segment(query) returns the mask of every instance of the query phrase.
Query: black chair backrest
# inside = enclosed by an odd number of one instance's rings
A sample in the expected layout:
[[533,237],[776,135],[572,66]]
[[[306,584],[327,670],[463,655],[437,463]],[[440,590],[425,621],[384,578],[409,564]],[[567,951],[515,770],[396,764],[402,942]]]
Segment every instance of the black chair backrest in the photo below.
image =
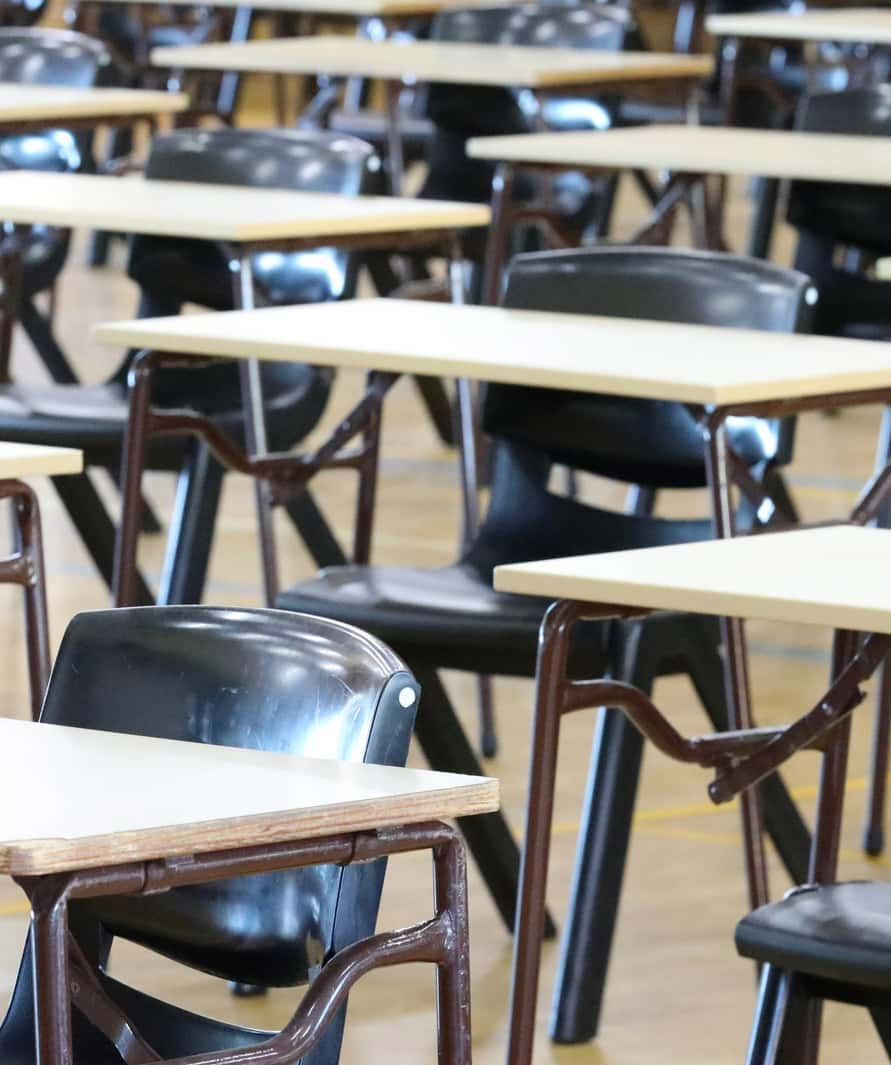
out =
[[[170,607],[99,611],[77,615],[69,624],[51,676],[41,717],[44,722],[137,735],[401,766],[405,764],[418,696],[417,685],[400,660],[383,644],[363,632],[330,620],[271,610],[199,607]],[[79,907],[113,934],[138,942],[184,963],[228,979],[269,986],[292,986],[303,982],[337,948],[373,931],[384,870],[378,863],[344,867],[330,866],[246,877],[180,889],[159,896],[94,900]]]
[[[110,82],[113,76],[112,57],[103,43],[83,34],[66,30],[40,27],[36,28],[0,28],[0,81],[19,84],[48,85],[84,88]],[[82,132],[76,136],[64,130],[53,130],[31,135],[3,137],[0,141],[0,167],[48,170],[74,170],[80,167],[91,140],[90,134]]]
[[[891,193],[885,187],[813,182],[792,182],[788,202],[788,221],[795,226],[834,241],[881,253],[891,248]],[[891,136],[891,85],[884,84],[872,88],[815,94],[803,99],[798,116],[797,127],[806,132],[871,136]]]
[[[471,559],[483,569],[511,557],[514,561],[691,539],[699,525],[603,511],[546,492],[552,464],[563,464],[620,481],[657,488],[699,487],[705,479],[702,433],[692,413],[680,404],[563,391],[490,384],[486,388],[482,412],[482,428],[498,442],[490,508]],[[598,247],[517,256],[510,265],[502,304],[514,308],[794,332],[808,329],[816,290],[803,274],[765,262],[726,254],[643,247]],[[777,424],[739,418],[731,426],[731,440],[751,465],[775,458],[779,445]]]
[[112,70],[111,54],[102,42],[83,34],[68,30],[41,27],[37,28],[0,28],[0,81],[22,84],[55,85],[73,87],[90,87]]
[[[629,12],[621,7],[587,1],[577,4],[550,3],[486,8],[449,9],[438,13],[431,26],[431,39],[464,43],[572,48],[617,51],[623,48],[633,25]],[[532,120],[524,111],[517,93],[505,88],[436,84],[430,85],[427,109],[437,128],[459,131],[466,136],[529,131]]]
[[[469,137],[529,132],[536,123],[535,104],[528,91],[488,86],[464,86],[436,83],[429,86],[426,110],[435,127],[427,149],[428,174],[420,195],[426,198],[489,202],[494,164],[467,156],[465,145]],[[578,3],[549,3],[487,8],[449,9],[440,12],[433,21],[430,36],[435,40],[498,45],[514,44],[615,51],[637,44],[635,27],[628,11],[617,5],[582,0]],[[544,117],[554,128],[607,128],[612,122],[612,106],[608,100],[566,100],[550,97],[542,104]]]
[[[158,180],[174,180],[352,195],[376,191],[380,182],[380,166],[373,147],[356,138],[332,133],[308,130],[219,128],[215,129],[181,129],[154,137],[152,143],[145,176]],[[286,285],[288,302],[317,302],[351,295],[355,280],[356,256],[331,249],[317,249],[311,252],[282,254],[267,252],[254,257],[254,278],[275,297],[277,288]],[[140,258],[167,246],[207,258],[208,246],[197,241],[171,241],[142,236],[133,240],[131,252],[131,274]]]

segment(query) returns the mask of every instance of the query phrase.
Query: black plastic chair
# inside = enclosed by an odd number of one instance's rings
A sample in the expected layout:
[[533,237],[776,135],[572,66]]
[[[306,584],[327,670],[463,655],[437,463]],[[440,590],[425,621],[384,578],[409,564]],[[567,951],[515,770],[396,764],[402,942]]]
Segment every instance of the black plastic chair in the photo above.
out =
[[[815,321],[815,331],[831,335],[851,335],[881,339],[891,337],[891,284],[871,278],[867,271],[876,258],[891,254],[891,192],[882,187],[812,182],[793,182],[789,191],[788,220],[798,231],[796,266],[810,274],[819,285],[821,298]],[[806,132],[880,136],[891,136],[891,86],[816,94],[803,101],[797,125]],[[844,251],[844,265],[836,265],[839,250]]]
[[[0,82],[81,87],[110,84],[115,76],[111,55],[105,45],[90,37],[72,31],[39,27],[0,29]],[[74,382],[76,377],[54,339],[47,319],[36,307],[34,300],[38,294],[52,290],[67,258],[71,231],[37,224],[30,229],[23,247],[23,270],[20,317],[23,327],[55,381]],[[60,171],[94,170],[91,131],[72,132],[60,129],[24,135],[7,136],[0,139],[0,168]]]
[[[490,507],[475,542],[455,565],[429,571],[404,567],[337,567],[280,594],[279,606],[356,623],[391,643],[410,663],[426,694],[415,730],[432,767],[471,773],[480,770],[438,675],[439,669],[456,669],[484,675],[534,675],[539,627],[547,602],[493,592],[492,571],[497,564],[703,538],[712,535],[710,521],[669,521],[641,513],[613,513],[549,491],[549,474],[557,463],[654,489],[702,486],[705,482],[702,436],[693,415],[682,405],[489,384],[483,407],[483,429],[493,438],[495,451]],[[814,292],[808,279],[795,272],[734,256],[660,249],[600,247],[576,251],[519,256],[510,268],[504,302],[511,307],[739,326],[789,332],[808,328]],[[619,897],[641,756],[641,738],[619,713],[603,713],[592,771],[593,786],[574,893],[574,915],[566,939],[567,966],[578,982],[563,988],[557,1039],[575,1041],[597,1011]],[[721,728],[726,720],[717,626],[692,617],[663,616],[643,626],[636,648],[614,626],[587,625],[577,651],[586,676],[614,672],[647,691],[665,673],[688,672],[713,721]],[[467,839],[503,915],[512,911],[517,852],[503,819],[493,814],[467,823]],[[790,427],[741,420],[733,424],[732,442],[759,477],[789,457]],[[801,871],[807,853],[806,832],[780,785],[768,809],[769,827],[779,836],[780,820],[791,825],[792,841],[784,857]]]
[[[373,637],[338,623],[266,610],[194,607],[133,609],[79,614],[69,625],[54,668],[41,717],[42,722],[130,734],[387,765],[405,765],[419,688],[399,658]],[[333,865],[236,878],[142,897],[119,896],[71,903],[71,927],[85,956],[98,970],[103,987],[155,1049],[166,1058],[256,1043],[258,1032],[188,1012],[112,979],[104,972],[114,936],[133,941],[178,962],[216,976],[268,987],[293,987],[310,982],[332,953],[374,931],[386,863],[378,861],[344,867]],[[36,1061],[31,947],[29,941],[0,1036],[0,1054],[8,1065],[32,1065]],[[119,1051],[74,1008],[75,1062],[120,1065]],[[306,1061],[337,1065],[345,1013],[343,1009]]]
[[[542,125],[554,130],[607,129],[614,123],[618,100],[548,96],[539,108],[530,92],[493,87],[452,85],[436,83],[429,86],[426,111],[435,126],[427,154],[428,172],[420,196],[435,199],[455,199],[467,202],[490,202],[495,163],[467,157],[466,140],[475,136],[531,132]],[[433,21],[431,39],[476,44],[542,46],[614,51],[640,46],[640,39],[631,16],[623,7],[586,1],[578,4],[553,3],[515,7],[473,8],[441,11]],[[564,174],[553,178],[551,193],[562,216],[580,232],[590,227],[599,236],[606,234],[615,188],[615,179],[591,179],[578,174]],[[518,195],[529,194],[520,184]]]
[[[363,192],[374,178],[377,159],[368,145],[342,136],[300,130],[180,130],[155,138],[147,168],[150,177],[347,193]],[[130,359],[126,358],[117,372],[103,385],[0,385],[0,437],[9,440],[63,444],[84,449],[85,465],[118,471],[128,414],[126,377]],[[186,435],[154,439],[148,468],[182,473],[160,597],[161,602],[200,602],[224,471],[204,446]],[[224,253],[214,245],[198,241],[139,238],[134,240],[129,273],[142,284],[141,314],[176,314],[185,300],[220,308],[233,306],[232,281]],[[357,265],[354,256],[322,249],[309,253],[257,255],[255,265],[259,294],[269,302],[308,302],[352,296]],[[262,372],[269,449],[286,451],[313,429],[326,406],[332,374],[303,365],[266,363]],[[166,370],[159,375],[156,400],[166,407],[188,407],[213,416],[230,436],[243,446],[244,426],[238,372],[234,366],[221,366],[217,371]],[[87,473],[54,480],[55,486],[105,581],[111,585],[115,530]],[[288,509],[319,566],[344,556],[309,494]],[[143,602],[155,600],[143,583],[140,594]]]
[[801,1062],[809,1011],[826,999],[868,1008],[889,1059],[891,1055],[891,939],[891,884],[866,881],[803,886],[795,889],[782,900],[756,910],[741,921],[736,930],[736,944],[740,955],[762,963],[761,985],[746,1065],[771,1065],[775,1062]]

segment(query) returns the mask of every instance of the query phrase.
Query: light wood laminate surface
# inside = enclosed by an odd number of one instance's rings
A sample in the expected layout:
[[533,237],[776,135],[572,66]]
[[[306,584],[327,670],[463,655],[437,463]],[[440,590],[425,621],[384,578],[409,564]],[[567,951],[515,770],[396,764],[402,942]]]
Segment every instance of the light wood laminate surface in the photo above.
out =
[[3,765],[0,808],[0,872],[33,874],[323,836],[485,812],[498,808],[498,783],[490,779],[223,747],[0,719],[0,759]]
[[107,324],[96,328],[97,340],[111,344],[201,355],[302,362],[404,373],[428,374],[714,405],[830,394],[891,386],[891,344],[711,327],[385,299],[322,305],[211,313]]
[[500,591],[562,599],[844,628],[864,632],[891,633],[891,573],[887,564],[891,546],[891,531],[842,525],[551,560],[496,567],[493,586]]
[[98,122],[108,117],[147,116],[178,113],[185,110],[190,102],[185,94],[150,90],[107,88],[88,88],[0,83],[0,124],[59,122],[76,119],[94,119]]
[[876,44],[891,44],[891,10],[874,8],[805,9],[797,13],[783,12],[733,13],[707,16],[706,31],[717,36],[820,42],[838,42]]
[[63,447],[57,447],[0,441],[0,479],[14,479],[41,475],[52,476],[79,473],[83,469],[82,452],[78,449]]
[[25,224],[44,223],[70,227],[88,227],[122,232],[189,237],[245,243],[305,238],[328,238],[368,234],[486,226],[490,214],[487,206],[395,197],[354,196],[90,175],[11,171],[0,174],[0,219]]
[[753,176],[880,185],[891,185],[891,143],[888,138],[847,135],[675,125],[664,125],[594,132],[536,133],[474,138],[467,143],[469,156],[507,162],[608,169],[643,168],[662,168],[680,172]]
[[404,78],[451,83],[545,88],[558,86],[662,79],[707,77],[714,66],[710,56],[687,56],[658,53],[615,53],[522,46],[499,46],[426,41],[374,40],[333,36],[312,37],[155,48],[150,57],[155,65],[176,68],[308,75],[355,76],[396,80]]

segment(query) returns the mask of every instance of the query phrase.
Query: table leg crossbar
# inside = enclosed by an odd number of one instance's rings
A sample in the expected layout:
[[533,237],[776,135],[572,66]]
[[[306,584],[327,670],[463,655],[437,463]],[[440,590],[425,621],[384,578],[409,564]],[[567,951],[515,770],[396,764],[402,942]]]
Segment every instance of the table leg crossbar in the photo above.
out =
[[373,969],[423,961],[437,966],[436,998],[439,1065],[471,1065],[469,959],[465,855],[458,831],[442,823],[432,823],[335,836],[300,842],[268,844],[232,851],[157,860],[39,877],[15,877],[31,901],[34,956],[38,1065],[72,1065],[72,1003],[115,1044],[127,1065],[141,1065],[162,1059],[141,1036],[103,986],[100,978],[73,940],[68,929],[68,901],[73,898],[156,893],[187,884],[326,863],[349,864],[427,848],[432,851],[434,876],[434,917],[403,929],[376,934],[345,947],[327,961],[286,1026],[278,1033],[249,1047],[209,1052],[165,1060],[166,1065],[292,1065],[317,1043],[356,982]]
[[[150,437],[167,434],[191,434],[203,440],[224,467],[247,475],[269,485],[268,499],[271,505],[285,505],[303,492],[311,478],[324,469],[354,469],[360,476],[353,550],[353,561],[362,564],[369,560],[377,476],[381,409],[384,397],[400,375],[370,372],[364,396],[318,448],[310,453],[267,454],[251,457],[231,440],[210,418],[191,410],[172,411],[156,409],[151,402],[152,374],[159,368],[210,366],[215,360],[144,351],[134,361],[130,371],[130,413],[123,457],[122,484],[123,505],[121,527],[116,548],[114,590],[116,605],[130,605],[134,602],[137,547],[140,529],[141,484]],[[348,442],[361,435],[361,444],[347,450]]]

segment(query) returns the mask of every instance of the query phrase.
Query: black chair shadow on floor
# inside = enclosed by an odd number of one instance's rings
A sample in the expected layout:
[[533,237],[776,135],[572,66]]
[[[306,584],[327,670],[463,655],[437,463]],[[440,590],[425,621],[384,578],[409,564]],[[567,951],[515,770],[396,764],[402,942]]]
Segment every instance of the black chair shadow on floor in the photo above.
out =
[[[493,439],[494,457],[490,506],[477,538],[456,564],[441,569],[371,566],[333,567],[279,595],[280,607],[346,620],[386,639],[410,664],[426,692],[415,729],[428,761],[436,769],[473,773],[480,769],[437,671],[451,669],[486,675],[533,676],[544,601],[495,593],[490,580],[497,564],[711,537],[709,520],[669,521],[644,513],[615,513],[554,494],[549,488],[551,471],[557,463],[646,488],[697,488],[705,484],[703,437],[694,416],[682,405],[549,390],[488,385],[483,406],[483,429]],[[796,272],[735,256],[645,248],[599,247],[517,257],[510,268],[504,302],[511,307],[791,331],[807,329],[814,295],[809,279]],[[554,1033],[558,1041],[580,1041],[595,1033],[619,898],[641,758],[641,738],[617,711],[603,711],[595,745],[564,956]],[[597,623],[584,627],[574,657],[585,675],[615,674],[649,691],[658,675],[688,673],[713,723],[726,726],[718,626],[670,614],[644,625],[630,643],[622,629]],[[463,825],[471,850],[506,921],[514,911],[518,852],[502,818],[490,814]],[[758,478],[768,479],[791,455],[793,424],[739,420],[732,427],[732,444]],[[807,856],[808,834],[782,784],[773,787],[767,821],[787,863],[799,874]]]
[[[56,660],[40,720],[51,724],[384,765],[404,765],[407,757],[419,687],[398,657],[373,637],[337,623],[273,611],[198,607],[176,607],[101,611],[77,615],[69,625]],[[228,879],[139,897],[116,896],[71,902],[69,911],[72,934],[104,991],[154,1049],[167,1058],[252,1045],[266,1034],[184,1010],[115,980],[105,972],[114,938],[129,940],[206,974],[267,987],[295,987],[311,982],[332,953],[374,932],[386,862],[378,860],[366,864],[321,866]],[[32,948],[30,936],[6,1016],[0,1028],[0,1054],[7,1065],[33,1065],[36,1061]],[[109,1035],[126,1040],[119,1030],[104,1034],[81,1013],[74,1000],[74,1064],[119,1065],[122,1057]],[[344,1006],[304,1063],[337,1065],[346,1010]]]
[[[377,180],[377,159],[369,145],[343,136],[299,130],[179,130],[153,139],[147,175],[159,180],[186,180],[354,194],[369,190]],[[119,471],[128,414],[127,384],[129,355],[108,381],[97,386],[8,384],[0,387],[0,436],[7,440],[74,446],[83,449],[85,466]],[[203,444],[185,435],[155,440],[149,454],[148,468],[179,473],[180,480],[158,600],[163,603],[201,602],[224,472]],[[196,302],[219,310],[233,307],[233,280],[223,251],[209,242],[142,237],[133,240],[129,273],[142,289],[140,315],[176,314],[184,302]],[[255,263],[257,285],[265,302],[312,302],[352,297],[359,265],[354,255],[321,248],[311,252],[259,255]],[[270,450],[287,451],[316,426],[328,400],[332,373],[300,364],[265,364],[261,373]],[[243,445],[244,426],[238,368],[229,364],[210,371],[169,370],[159,376],[155,398],[162,407],[189,408],[211,415],[230,437]],[[111,587],[115,528],[87,472],[81,475],[54,479],[55,487],[104,580]],[[287,510],[317,565],[336,563],[346,557],[308,491]],[[140,602],[154,602],[155,596],[141,578],[139,592]]]

